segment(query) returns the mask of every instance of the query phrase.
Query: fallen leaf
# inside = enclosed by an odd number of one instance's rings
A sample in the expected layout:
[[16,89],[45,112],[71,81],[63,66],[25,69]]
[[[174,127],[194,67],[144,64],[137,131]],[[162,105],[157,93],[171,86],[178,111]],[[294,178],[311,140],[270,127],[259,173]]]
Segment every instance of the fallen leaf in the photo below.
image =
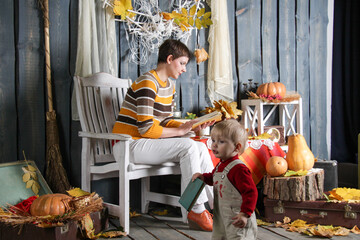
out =
[[161,211],[162,210],[158,211],[153,211],[153,213],[160,216],[167,215],[168,214],[168,210],[166,209],[163,210]]
[[268,226],[272,225],[272,223],[266,222],[260,219],[256,219],[257,223],[257,226]]
[[94,224],[93,226],[93,221],[90,216],[91,215],[87,214],[81,219],[81,225],[83,230],[85,230],[86,237],[91,238],[89,239],[94,239],[96,238],[95,233]]
[[98,235],[95,236],[97,237],[112,238],[122,236],[126,236],[128,235],[124,232],[120,231],[106,231],[108,232],[103,232],[98,234]]
[[289,217],[285,216],[283,220],[283,223],[286,224],[291,222],[291,219]]
[[130,210],[130,218],[135,217],[141,216],[141,214],[140,214],[135,211],[131,212]]
[[360,230],[357,226],[356,224],[351,230],[351,232],[355,233],[356,234],[360,234]]

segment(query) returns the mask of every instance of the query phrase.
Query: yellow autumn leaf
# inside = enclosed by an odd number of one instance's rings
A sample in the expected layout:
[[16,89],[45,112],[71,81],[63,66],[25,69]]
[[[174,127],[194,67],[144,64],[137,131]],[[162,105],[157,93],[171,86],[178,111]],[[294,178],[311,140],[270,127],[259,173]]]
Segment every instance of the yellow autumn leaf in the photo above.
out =
[[183,15],[175,11],[171,11],[173,12],[171,13],[173,17],[174,18],[178,18],[179,19],[183,17]]
[[126,19],[125,8],[123,5],[114,5],[113,11],[115,15],[120,16],[121,16],[121,19],[124,20]]
[[166,209],[163,210],[161,211],[162,210],[158,211],[153,211],[154,214],[161,216],[167,215],[168,214],[168,210]]
[[194,16],[194,15],[196,11],[196,7],[197,7],[195,3],[191,8],[190,7],[189,14],[190,16]]
[[188,13],[186,9],[184,8],[181,9],[182,14],[187,15],[188,15]]
[[268,226],[272,224],[268,222],[266,222],[260,219],[256,219],[257,222],[257,226]]
[[330,238],[335,234],[330,230],[332,229],[328,229],[320,225],[319,224],[316,230],[315,228],[315,232],[314,230],[315,235],[325,237]]
[[193,18],[189,18],[188,20],[190,25],[193,26],[194,24],[194,19]]
[[211,15],[211,12],[207,12],[205,13],[204,13],[203,17],[204,19],[208,19]]
[[23,176],[22,178],[23,182],[28,182],[29,181],[31,176],[30,173],[31,172],[26,172]]
[[34,183],[35,184],[32,184],[31,188],[35,195],[37,195],[39,193],[39,189],[38,185]]
[[304,221],[299,219],[294,221],[293,221],[290,225],[294,227],[304,227],[306,225],[306,221]]
[[104,232],[97,234],[99,235],[96,235],[97,238],[101,237],[106,238],[112,238],[122,236],[126,236],[128,235],[124,232],[120,231],[106,231],[108,232]]
[[31,188],[35,181],[34,180],[30,180],[26,182],[26,188]]
[[135,217],[141,216],[141,214],[140,214],[135,211],[131,212],[130,210],[130,218]]
[[74,188],[67,191],[67,192],[70,196],[74,197],[78,197],[90,195],[90,193],[79,188]]
[[87,214],[81,219],[81,225],[84,230],[85,230],[86,236],[87,237],[91,239],[94,239],[95,237],[95,231],[93,223],[93,221],[90,216],[91,215]]
[[197,17],[195,20],[195,25],[197,29],[201,29],[202,25],[201,26],[201,22]]
[[32,179],[37,180],[38,179],[37,176],[36,172],[29,172],[31,176]]
[[133,9],[132,5],[131,0],[114,0],[114,4],[113,11],[115,15],[120,16],[122,20],[125,20],[127,16],[131,17],[131,19],[134,15],[134,13],[131,13],[127,11]]
[[308,171],[306,170],[292,171],[294,170],[288,170],[284,175],[284,177],[297,176],[303,176],[307,175]]
[[207,26],[208,24],[208,26],[213,24],[212,20],[209,18],[205,19],[204,20],[206,24]]
[[205,20],[206,19],[202,19],[200,20],[202,27],[207,28],[207,26]]
[[128,10],[132,10],[133,9],[131,0],[123,0],[125,8]]
[[36,168],[30,165],[29,166],[28,164],[27,169],[32,172],[36,172],[38,170]]
[[255,140],[266,139],[270,139],[272,136],[268,133],[266,132],[262,134],[257,136],[249,136],[248,139],[251,140]]
[[205,8],[201,8],[197,13],[197,17],[199,18],[204,15],[205,11]]
[[32,185],[35,185],[39,190],[41,188],[40,184],[36,181],[34,181],[34,184]]

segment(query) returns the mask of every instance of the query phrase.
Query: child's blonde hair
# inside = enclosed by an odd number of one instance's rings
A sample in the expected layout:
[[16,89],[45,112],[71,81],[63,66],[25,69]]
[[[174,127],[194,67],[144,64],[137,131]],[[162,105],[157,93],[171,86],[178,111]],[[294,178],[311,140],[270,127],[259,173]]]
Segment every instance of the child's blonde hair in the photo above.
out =
[[229,119],[220,122],[215,125],[214,126],[211,131],[211,136],[217,135],[219,136],[223,136],[229,138],[235,144],[241,143],[241,146],[240,152],[241,154],[244,150],[245,145],[248,138],[248,135],[246,130],[243,125],[238,122],[237,120],[233,119]]

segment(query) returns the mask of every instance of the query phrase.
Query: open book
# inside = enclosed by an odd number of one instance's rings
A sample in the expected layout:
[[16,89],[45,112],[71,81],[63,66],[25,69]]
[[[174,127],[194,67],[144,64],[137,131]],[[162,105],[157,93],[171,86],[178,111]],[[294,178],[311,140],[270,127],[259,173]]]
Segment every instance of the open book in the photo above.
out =
[[198,197],[202,191],[205,185],[205,184],[201,179],[197,178],[192,182],[191,180],[181,196],[179,200],[179,202],[187,211],[191,211],[192,208],[196,201]]
[[194,129],[200,125],[205,123],[216,120],[214,121],[220,121],[222,118],[222,113],[217,111],[216,111],[209,113],[198,118],[196,118],[197,122],[193,124],[192,129]]

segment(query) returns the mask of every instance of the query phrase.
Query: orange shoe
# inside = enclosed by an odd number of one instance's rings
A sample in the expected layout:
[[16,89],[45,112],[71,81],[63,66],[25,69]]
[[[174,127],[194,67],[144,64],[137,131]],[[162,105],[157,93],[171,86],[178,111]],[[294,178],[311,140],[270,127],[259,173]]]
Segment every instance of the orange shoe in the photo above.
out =
[[213,229],[213,223],[212,214],[206,210],[199,214],[198,214],[192,211],[191,210],[188,214],[189,227],[193,229],[197,229],[211,232]]

